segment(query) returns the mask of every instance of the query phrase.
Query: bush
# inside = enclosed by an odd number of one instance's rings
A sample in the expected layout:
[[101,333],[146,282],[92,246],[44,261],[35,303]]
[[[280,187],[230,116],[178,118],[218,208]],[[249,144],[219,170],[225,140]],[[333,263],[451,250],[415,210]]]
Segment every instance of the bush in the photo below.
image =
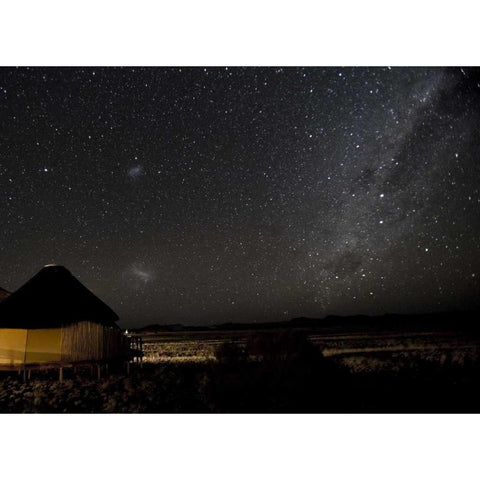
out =
[[323,355],[319,348],[312,343],[304,332],[289,330],[282,330],[282,331],[253,336],[247,343],[247,351],[256,358],[265,362],[275,362],[300,363],[305,362],[307,363],[320,361],[323,359]]
[[219,363],[224,364],[235,364],[244,363],[247,361],[248,357],[246,350],[238,344],[233,342],[223,342],[216,347],[214,353],[215,353],[215,357]]

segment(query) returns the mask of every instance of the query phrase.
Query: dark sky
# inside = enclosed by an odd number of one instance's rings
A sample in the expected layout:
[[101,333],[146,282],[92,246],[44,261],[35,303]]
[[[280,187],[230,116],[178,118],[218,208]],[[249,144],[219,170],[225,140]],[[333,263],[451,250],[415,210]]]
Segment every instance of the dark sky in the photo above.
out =
[[162,323],[208,324],[229,321],[268,321],[304,315],[320,317],[329,314],[416,312],[477,308],[480,304],[480,71],[467,68],[4,68],[0,68],[0,286],[14,291],[47,263],[62,264],[120,315],[122,326]]

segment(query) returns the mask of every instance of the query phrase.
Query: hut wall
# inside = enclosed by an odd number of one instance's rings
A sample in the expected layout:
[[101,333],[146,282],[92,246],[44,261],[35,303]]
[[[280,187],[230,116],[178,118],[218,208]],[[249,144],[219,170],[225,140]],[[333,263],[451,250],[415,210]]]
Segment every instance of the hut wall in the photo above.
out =
[[101,325],[94,323],[85,321],[65,326],[62,329],[62,361],[75,361],[98,360],[102,360],[103,340],[103,329]]
[[103,327],[104,329],[104,352],[105,358],[113,359],[114,358],[124,357],[126,353],[127,345],[127,338],[123,334],[121,330],[116,328]]
[[61,360],[61,328],[53,328],[51,329],[29,329],[27,334],[25,363],[36,363],[57,362]]
[[9,366],[20,365],[24,363],[26,342],[27,338],[27,329],[14,329],[0,328],[0,365]]
[[103,326],[92,322],[85,321],[62,327],[61,341],[62,361],[67,361],[71,362],[92,360],[97,361],[107,360],[121,356],[123,352],[123,336],[120,330]]
[[48,329],[10,329],[0,328],[0,367],[11,367],[25,364],[59,362],[104,361],[124,356],[126,352],[127,340],[119,329],[106,327],[96,323],[85,321],[58,328]]
[[103,343],[103,348],[104,354],[106,358],[117,358],[123,356],[125,352],[125,344],[126,346],[125,338],[122,333],[119,329],[104,327]]

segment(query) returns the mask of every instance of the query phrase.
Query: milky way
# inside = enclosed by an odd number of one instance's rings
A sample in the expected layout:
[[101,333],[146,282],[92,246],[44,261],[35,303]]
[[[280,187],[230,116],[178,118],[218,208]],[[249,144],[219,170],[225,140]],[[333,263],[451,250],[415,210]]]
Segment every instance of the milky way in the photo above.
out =
[[0,286],[14,291],[46,263],[61,263],[116,311],[125,327],[153,322],[194,324],[285,319],[302,315],[403,313],[478,308],[480,280],[480,71],[469,68],[4,68],[0,69],[0,209],[3,228],[0,233]]

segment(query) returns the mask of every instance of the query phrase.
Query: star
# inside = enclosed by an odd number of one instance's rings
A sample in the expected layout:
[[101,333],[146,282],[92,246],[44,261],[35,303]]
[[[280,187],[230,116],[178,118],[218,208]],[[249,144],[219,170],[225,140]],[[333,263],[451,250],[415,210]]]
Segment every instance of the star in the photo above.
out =
[[164,319],[173,322],[202,325],[230,321],[274,321],[286,311],[290,317],[438,311],[438,301],[447,310],[480,308],[477,285],[480,260],[475,254],[480,246],[479,173],[476,161],[480,147],[477,128],[480,123],[479,70],[474,68],[433,68],[303,67],[247,68],[202,66],[198,68],[0,68],[0,91],[5,102],[0,102],[2,149],[0,176],[2,210],[0,287],[13,291],[37,268],[54,261],[65,265],[94,291],[99,291],[120,317],[120,324],[128,328]]

